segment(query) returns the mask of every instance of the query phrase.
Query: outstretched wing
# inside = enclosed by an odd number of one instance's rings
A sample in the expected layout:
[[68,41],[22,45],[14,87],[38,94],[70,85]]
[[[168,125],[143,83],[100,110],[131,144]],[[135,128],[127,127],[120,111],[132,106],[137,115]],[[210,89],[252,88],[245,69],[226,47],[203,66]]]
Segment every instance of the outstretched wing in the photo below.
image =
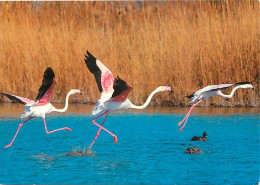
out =
[[52,95],[53,89],[56,83],[55,78],[54,79],[55,75],[54,72],[51,67],[48,67],[45,71],[43,77],[42,84],[38,91],[38,96],[37,94],[36,100],[38,100],[46,102],[50,102],[51,97]]
[[1,94],[7,97],[11,100],[17,101],[19,103],[25,105],[31,105],[35,103],[36,102],[30,99],[14,95],[4,93],[0,93]]
[[189,95],[185,97],[192,98],[198,96],[205,92],[213,91],[224,90],[224,89],[237,85],[250,84],[253,82],[238,82],[240,83],[231,84],[227,84],[211,85],[207,86],[202,89],[199,90],[195,92],[190,95]]
[[237,82],[239,83],[231,84],[223,84],[215,85],[215,87],[211,87],[213,88],[207,91],[216,91],[225,89],[229,87],[239,85],[250,84],[253,82]]
[[113,85],[114,91],[112,95],[113,101],[124,101],[127,97],[129,93],[132,89],[132,87],[128,85],[125,81],[121,79],[117,76],[117,78],[115,80],[114,87]]
[[87,51],[87,55],[85,55],[85,59],[84,60],[87,66],[90,71],[94,76],[95,77],[98,88],[101,94],[101,98],[99,98],[103,101],[106,101],[110,99],[114,91],[113,87],[114,83],[114,78],[112,72],[104,65],[91,54]]
[[215,91],[222,90],[235,85],[236,84],[220,84],[218,85],[212,85],[207,87],[209,88],[206,88],[204,92],[211,91]]
[[234,85],[235,84],[221,84],[219,85],[210,85],[203,88],[195,92],[190,95],[186,96],[187,97],[193,99],[190,101],[193,101],[200,97],[201,94],[209,91],[215,91],[224,89]]

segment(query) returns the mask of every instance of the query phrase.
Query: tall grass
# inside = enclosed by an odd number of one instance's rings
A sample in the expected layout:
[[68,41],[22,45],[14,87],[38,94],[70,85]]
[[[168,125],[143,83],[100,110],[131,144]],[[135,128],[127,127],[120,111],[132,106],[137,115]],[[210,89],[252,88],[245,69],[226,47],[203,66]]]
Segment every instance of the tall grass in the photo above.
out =
[[[134,89],[129,97],[135,104],[142,104],[153,89],[160,85],[167,85],[173,88],[174,94],[163,93],[157,94],[153,100],[153,104],[187,105],[188,101],[185,96],[207,85],[225,83],[231,83],[256,80],[253,85],[256,87],[256,91],[240,89],[231,100],[215,97],[207,100],[206,104],[221,105],[244,105],[259,106],[259,4],[257,0],[247,1],[189,2],[143,2],[141,8],[135,7],[134,3],[129,3],[125,6],[119,2],[0,2],[0,92],[10,93],[30,98],[35,98],[41,83],[43,73],[46,67],[51,66],[55,71],[57,82],[52,101],[57,102],[63,102],[67,92],[72,88],[81,89],[84,93],[82,97],[77,96],[72,97],[72,101],[87,102],[96,102],[100,95],[93,76],[86,67],[84,61],[84,54],[87,49],[108,67],[112,72],[132,85]],[[2,100],[7,101],[2,96]]]

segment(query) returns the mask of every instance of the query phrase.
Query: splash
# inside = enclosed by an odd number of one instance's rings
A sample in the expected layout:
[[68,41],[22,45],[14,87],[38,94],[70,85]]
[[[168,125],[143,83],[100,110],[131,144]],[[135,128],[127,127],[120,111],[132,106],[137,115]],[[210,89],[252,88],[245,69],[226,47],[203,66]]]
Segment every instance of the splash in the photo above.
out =
[[79,147],[71,147],[71,151],[68,153],[63,154],[66,156],[93,156],[95,155],[95,151],[94,153],[91,149],[87,148],[86,150],[84,146],[83,150]]

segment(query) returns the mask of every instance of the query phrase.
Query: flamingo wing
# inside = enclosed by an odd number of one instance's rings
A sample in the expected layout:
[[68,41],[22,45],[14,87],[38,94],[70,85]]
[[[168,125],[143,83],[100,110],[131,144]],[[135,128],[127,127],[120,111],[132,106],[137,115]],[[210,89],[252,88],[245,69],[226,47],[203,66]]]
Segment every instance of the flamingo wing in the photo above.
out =
[[11,100],[17,101],[19,103],[25,105],[31,105],[35,103],[35,101],[30,99],[14,95],[5,93],[0,93],[1,94],[7,97]]
[[253,82],[237,82],[239,83],[231,84],[223,84],[215,85],[215,87],[207,91],[216,91],[225,89],[232,86],[239,85],[250,84]]
[[209,89],[205,91],[216,91],[225,89],[232,86],[237,85],[235,84],[220,84],[218,85],[211,85],[213,86]]
[[235,84],[220,84],[218,85],[210,85],[203,88],[195,92],[190,95],[186,96],[187,97],[193,99],[193,98],[197,99],[195,97],[199,98],[201,94],[207,92],[212,91],[216,91],[224,89],[234,85]]
[[115,101],[124,101],[127,97],[129,93],[132,89],[132,87],[128,85],[125,81],[121,79],[117,76],[116,80],[115,78],[113,89],[114,87],[114,91],[112,95],[112,100]]
[[54,72],[51,67],[48,67],[45,71],[43,77],[42,84],[38,91],[38,96],[37,94],[36,100],[37,100],[43,103],[44,102],[50,102],[51,97],[53,92],[53,89],[56,83],[55,78],[54,79],[55,75]]
[[98,88],[101,94],[101,96],[100,100],[105,101],[109,100],[111,98],[114,91],[113,87],[114,83],[114,78],[112,72],[103,64],[98,60],[91,54],[87,51],[87,55],[84,56],[86,57],[84,60],[87,66],[90,71],[94,76],[95,77]]

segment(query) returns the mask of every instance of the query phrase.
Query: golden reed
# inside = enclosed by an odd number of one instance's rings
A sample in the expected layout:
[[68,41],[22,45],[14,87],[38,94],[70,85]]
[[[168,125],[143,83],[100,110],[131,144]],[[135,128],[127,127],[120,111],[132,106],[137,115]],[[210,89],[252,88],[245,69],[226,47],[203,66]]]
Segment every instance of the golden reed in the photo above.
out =
[[[206,105],[228,106],[232,105],[253,106],[259,106],[259,0],[246,0],[244,1],[227,1],[177,2],[173,1],[165,2],[142,2],[142,6],[137,7],[132,3],[125,4],[118,2],[0,2],[0,91],[34,99],[41,84],[42,76],[46,67],[51,66],[55,71],[57,82],[52,100],[54,102],[64,102],[66,93],[72,88],[77,88],[83,91],[83,97],[72,97],[71,100],[75,102],[96,102],[100,95],[94,78],[85,65],[84,60],[84,54],[87,49],[107,66],[112,72],[132,85],[134,89],[129,96],[132,101],[137,104],[143,103],[151,92],[158,86],[167,85],[173,88],[175,94],[160,93],[155,96],[152,104],[185,105],[190,101],[184,97],[207,85],[225,83],[231,83],[256,80],[253,85],[257,87],[255,91],[242,89],[238,90],[233,98],[227,100],[217,97],[210,98],[206,101]],[[7,98],[0,97],[1,101],[7,101]],[[230,89],[224,92],[229,93]]]

